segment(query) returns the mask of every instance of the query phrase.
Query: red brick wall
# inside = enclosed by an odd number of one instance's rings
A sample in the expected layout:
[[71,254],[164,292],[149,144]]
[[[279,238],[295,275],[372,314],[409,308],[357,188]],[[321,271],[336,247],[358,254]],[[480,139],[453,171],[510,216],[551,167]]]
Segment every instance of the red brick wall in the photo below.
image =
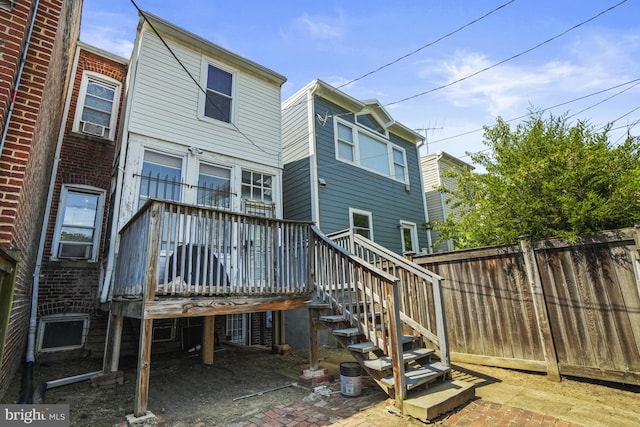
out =
[[[30,307],[32,279],[56,142],[62,115],[72,59],[79,32],[82,2],[70,0],[41,0],[37,12],[35,25],[12,117],[10,121],[4,148],[0,156],[0,246],[18,248],[23,255],[18,266],[18,273],[0,378],[0,397],[4,394],[8,383],[16,372],[22,359],[25,347]],[[9,99],[7,94],[13,91],[13,82],[30,18],[30,9],[35,0],[16,0],[13,10],[0,12],[0,41],[7,40],[0,48],[4,62],[0,64],[2,86],[0,90],[0,122],[4,126]]]
[[[105,190],[105,195],[101,233],[101,248],[106,235],[111,176],[115,152],[115,142],[80,134],[73,132],[73,123],[82,80],[83,72],[88,71],[95,72],[119,81],[123,90],[127,68],[125,64],[117,62],[88,50],[81,48],[78,58],[78,63],[74,73],[73,88],[70,100],[63,141],[61,148],[47,230],[43,265],[41,270],[40,289],[38,300],[38,316],[65,313],[87,313],[91,315],[89,333],[86,347],[94,357],[102,357],[105,338],[107,314],[99,310],[97,301],[100,282],[100,269],[102,258],[99,254],[97,262],[49,260],[52,253],[51,247],[55,230],[62,186],[66,184],[85,185]],[[123,97],[121,92],[120,103]]]

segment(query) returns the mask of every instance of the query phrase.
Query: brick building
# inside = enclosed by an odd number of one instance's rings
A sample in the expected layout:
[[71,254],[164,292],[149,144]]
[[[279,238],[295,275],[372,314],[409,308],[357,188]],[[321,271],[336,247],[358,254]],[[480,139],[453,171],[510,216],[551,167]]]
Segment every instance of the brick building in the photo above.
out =
[[101,358],[107,317],[99,307],[98,298],[104,250],[108,240],[107,226],[112,170],[118,133],[118,124],[127,69],[127,60],[79,41],[74,59],[72,77],[59,140],[59,155],[55,162],[52,180],[54,184],[49,199],[50,213],[45,223],[46,235],[39,281],[38,310],[38,333],[36,343],[38,359],[66,352],[91,352]]
[[29,322],[32,283],[57,139],[62,118],[74,51],[79,33],[82,2],[73,0],[2,0],[0,4],[0,125],[3,134],[0,143],[0,248],[21,254],[14,274],[15,284],[10,280],[1,280],[0,325],[0,340],[3,348],[0,374],[0,395],[4,394],[8,383],[18,369],[25,349]]

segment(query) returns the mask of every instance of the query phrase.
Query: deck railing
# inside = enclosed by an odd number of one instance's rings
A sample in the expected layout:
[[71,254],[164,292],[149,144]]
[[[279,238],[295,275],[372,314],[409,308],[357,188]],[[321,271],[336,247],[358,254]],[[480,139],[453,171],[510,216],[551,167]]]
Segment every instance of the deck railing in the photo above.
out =
[[152,299],[159,296],[241,296],[310,294],[314,291],[311,277],[310,224],[235,213],[224,210],[188,205],[169,201],[149,200],[121,231],[114,285],[113,296],[119,297]]
[[436,274],[417,265],[376,243],[350,230],[345,230],[328,236],[340,246],[366,262],[389,274],[398,278],[397,284],[399,297],[398,302],[401,322],[437,346],[442,362],[449,366],[450,362],[449,347],[447,340],[447,329],[442,296],[442,278]]
[[[315,280],[318,300],[330,305],[334,312],[339,312],[369,340],[395,361],[401,360],[402,349],[400,315],[398,302],[400,298],[397,278],[356,256],[323,234],[313,226],[315,241]],[[405,390],[404,364],[394,362],[394,390]]]

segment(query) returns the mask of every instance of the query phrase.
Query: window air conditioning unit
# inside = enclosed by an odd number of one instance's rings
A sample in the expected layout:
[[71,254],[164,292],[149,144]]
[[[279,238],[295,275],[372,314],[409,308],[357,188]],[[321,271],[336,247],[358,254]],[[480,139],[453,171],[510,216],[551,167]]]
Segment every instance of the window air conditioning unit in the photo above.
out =
[[91,258],[93,245],[89,244],[81,244],[66,242],[60,242],[58,250],[58,258],[63,259],[87,259]]
[[105,131],[106,128],[104,126],[88,122],[82,122],[81,131],[84,133],[96,136],[103,137],[104,137]]

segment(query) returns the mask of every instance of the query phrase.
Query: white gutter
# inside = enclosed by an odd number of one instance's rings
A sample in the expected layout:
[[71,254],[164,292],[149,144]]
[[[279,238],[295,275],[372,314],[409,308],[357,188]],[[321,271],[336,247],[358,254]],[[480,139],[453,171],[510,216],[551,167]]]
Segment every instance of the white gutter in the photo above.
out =
[[119,135],[120,141],[118,162],[116,166],[116,178],[114,198],[113,197],[114,205],[109,207],[112,209],[112,218],[110,242],[106,268],[100,296],[100,303],[105,303],[109,301],[111,296],[111,287],[115,265],[115,259],[117,255],[117,249],[119,245],[119,230],[122,188],[124,184],[124,173],[128,147],[128,143],[129,135],[128,131],[129,117],[133,97],[135,78],[137,71],[137,61],[141,44],[139,32],[136,38],[129,65],[125,85],[125,100],[122,107],[124,110],[121,115],[121,127],[119,130]]

